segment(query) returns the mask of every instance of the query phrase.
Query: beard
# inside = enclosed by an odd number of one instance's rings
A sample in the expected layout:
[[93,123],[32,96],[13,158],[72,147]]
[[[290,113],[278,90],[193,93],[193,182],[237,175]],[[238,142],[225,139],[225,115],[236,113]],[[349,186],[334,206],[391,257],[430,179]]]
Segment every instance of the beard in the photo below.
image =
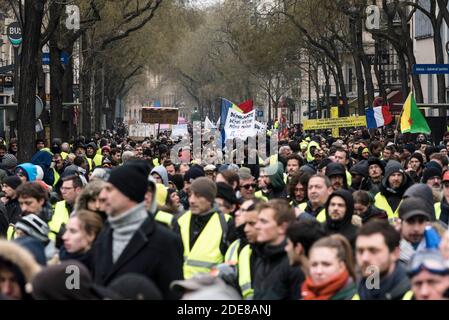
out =
[[437,203],[441,201],[442,199],[443,193],[441,189],[441,188],[432,187],[431,190],[432,190],[432,194],[434,203]]

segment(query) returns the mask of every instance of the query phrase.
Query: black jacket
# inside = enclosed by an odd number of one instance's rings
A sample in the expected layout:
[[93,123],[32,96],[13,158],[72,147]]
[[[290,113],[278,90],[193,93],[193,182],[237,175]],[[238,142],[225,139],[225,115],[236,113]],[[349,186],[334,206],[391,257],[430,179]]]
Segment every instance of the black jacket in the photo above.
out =
[[0,206],[0,238],[2,237],[6,238],[9,225],[6,208],[5,207],[2,203]]
[[304,273],[297,267],[290,267],[288,257],[284,249],[285,241],[278,246],[272,246],[264,244],[253,246],[252,259],[252,274],[254,293],[254,300],[284,300],[288,299],[299,300],[300,289],[298,290],[305,279]]
[[362,224],[364,224],[373,219],[381,219],[388,220],[388,216],[386,212],[380,209],[379,209],[373,205],[371,205],[367,208],[369,209],[362,215]]
[[22,216],[22,212],[19,204],[17,199],[9,199],[8,203],[6,205],[7,215],[9,223],[15,224],[21,217]]
[[102,285],[108,285],[111,281],[120,276],[127,273],[137,273],[146,276],[153,281],[163,294],[164,299],[176,299],[180,297],[169,289],[170,283],[175,280],[183,279],[183,249],[181,240],[178,235],[157,224],[152,217],[148,217],[135,233],[115,264],[113,263],[112,252],[112,237],[113,231],[107,221],[102,231],[99,235],[93,248],[93,276],[95,283]]
[[[409,175],[404,171],[402,167],[398,162],[394,160],[390,160],[387,165],[386,169],[386,173],[382,181],[380,188],[380,193],[385,196],[393,212],[397,209],[399,205],[406,190],[413,185],[413,182]],[[404,178],[402,183],[398,189],[393,189],[389,187],[388,179],[394,172],[400,172]]]
[[[332,193],[328,200],[326,204],[326,217],[325,230],[328,235],[335,234],[340,234],[344,236],[351,244],[354,248],[357,230],[356,226],[352,224],[352,219],[354,208],[354,203],[352,195],[349,191],[345,190],[339,190]],[[332,220],[329,214],[329,210],[328,210],[331,199],[336,196],[343,198],[346,204],[346,213],[342,220]]]

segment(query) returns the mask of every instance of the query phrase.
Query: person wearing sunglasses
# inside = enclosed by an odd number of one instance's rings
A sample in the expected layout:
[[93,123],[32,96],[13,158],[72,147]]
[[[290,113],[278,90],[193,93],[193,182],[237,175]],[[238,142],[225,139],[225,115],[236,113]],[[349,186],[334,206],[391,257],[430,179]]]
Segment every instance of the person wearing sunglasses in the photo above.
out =
[[[239,185],[240,195],[242,200],[250,200],[256,198],[256,191],[257,185],[254,178],[251,174],[250,170],[249,169],[245,170],[247,168],[241,168],[239,171]],[[261,192],[258,193],[259,197],[262,197]]]
[[407,272],[411,280],[411,292],[407,295],[411,298],[412,293],[415,300],[437,300],[448,299],[447,295],[449,287],[449,265],[444,259],[439,251],[435,249],[425,249],[416,253],[410,262]]

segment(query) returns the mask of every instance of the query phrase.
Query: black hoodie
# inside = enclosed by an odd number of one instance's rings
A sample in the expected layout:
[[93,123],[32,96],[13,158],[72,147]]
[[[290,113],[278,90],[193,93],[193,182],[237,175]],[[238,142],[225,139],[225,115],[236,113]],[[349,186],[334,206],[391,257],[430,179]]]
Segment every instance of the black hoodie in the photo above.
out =
[[[396,210],[400,203],[405,192],[413,183],[411,178],[403,169],[399,162],[394,160],[390,160],[387,165],[386,169],[386,173],[382,181],[380,188],[380,194],[384,195],[393,212]],[[388,179],[394,172],[401,172],[404,178],[402,183],[398,189],[393,189],[389,187]]]
[[[351,244],[354,248],[357,230],[356,226],[352,224],[352,219],[354,208],[354,203],[352,195],[349,191],[345,190],[339,190],[332,193],[329,198],[326,204],[326,219],[325,230],[328,235],[335,234],[340,234],[344,236]],[[345,201],[346,205],[346,212],[344,217],[340,220],[332,220],[330,217],[328,208],[331,200],[334,196],[339,196]]]
[[346,189],[347,189],[348,184],[347,182],[346,171],[345,167],[341,164],[337,163],[329,163],[326,167],[326,176],[330,178],[332,176],[342,176],[343,178],[343,188]]

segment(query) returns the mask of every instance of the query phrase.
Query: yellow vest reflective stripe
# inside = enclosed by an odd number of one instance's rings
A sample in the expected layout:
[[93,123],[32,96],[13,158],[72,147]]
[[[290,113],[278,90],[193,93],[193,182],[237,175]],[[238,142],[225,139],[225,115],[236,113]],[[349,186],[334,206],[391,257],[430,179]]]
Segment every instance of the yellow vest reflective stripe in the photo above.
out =
[[155,167],[159,166],[159,159],[158,158],[154,158],[156,159],[152,159],[154,160],[152,161],[154,166]]
[[255,198],[260,199],[267,202],[269,200],[263,195],[262,191],[258,191],[254,193],[255,197]]
[[93,159],[94,164],[95,162],[96,167],[101,167],[103,158],[104,157],[100,154],[96,154]]
[[54,176],[54,182],[53,186],[55,186],[59,180],[60,179],[60,175],[59,174],[55,168],[53,168]]
[[172,225],[174,217],[173,214],[171,214],[167,212],[162,211],[158,211],[155,216],[155,220],[166,225],[170,228],[172,228]]
[[410,290],[406,292],[402,298],[402,300],[412,300],[413,296],[413,291]]
[[402,202],[402,199],[395,211],[393,212],[385,196],[383,195],[379,192],[380,193],[377,193],[374,199],[374,205],[379,209],[384,210],[387,214],[390,222],[395,219],[399,217],[398,212],[400,206]]
[[51,232],[49,234],[49,238],[52,240],[56,240],[56,235],[60,230],[62,224],[67,224],[69,217],[70,214],[67,209],[65,200],[56,203],[54,213],[51,220],[48,224]]
[[68,155],[68,153],[64,152],[61,152],[61,156],[64,161],[67,157]]
[[96,155],[102,155],[102,149],[100,148],[98,148],[96,152]]
[[[316,217],[317,221],[321,223],[324,223],[326,220],[326,213],[324,207],[318,214]],[[302,203],[297,207],[299,208],[301,213],[304,212],[307,206],[307,203],[305,202],[303,203]]]
[[254,291],[252,287],[250,259],[252,252],[250,245],[246,245],[240,253],[238,260],[239,260],[238,267],[238,281],[239,285],[242,295],[245,300],[249,300],[253,299]]
[[241,240],[239,239],[237,239],[231,244],[227,251],[225,255],[225,260],[223,260],[227,263],[234,264],[238,263],[238,248],[239,250]]
[[7,240],[13,240],[13,239],[15,232],[15,227],[11,224],[10,224],[7,230]]
[[[196,240],[192,248],[190,250],[190,225],[192,214],[189,210],[177,220],[181,231],[181,236],[184,248],[184,278],[188,279],[199,273],[208,273],[212,267],[223,262],[224,261],[224,257],[220,250],[220,245],[222,241],[223,230],[221,225],[220,218],[218,213],[214,213]],[[230,218],[229,214],[224,216],[227,222]]]
[[288,182],[288,174],[284,173],[284,183],[287,184]]
[[439,203],[435,203],[434,205],[436,220],[440,220],[439,219],[441,215],[441,202],[437,202]]

